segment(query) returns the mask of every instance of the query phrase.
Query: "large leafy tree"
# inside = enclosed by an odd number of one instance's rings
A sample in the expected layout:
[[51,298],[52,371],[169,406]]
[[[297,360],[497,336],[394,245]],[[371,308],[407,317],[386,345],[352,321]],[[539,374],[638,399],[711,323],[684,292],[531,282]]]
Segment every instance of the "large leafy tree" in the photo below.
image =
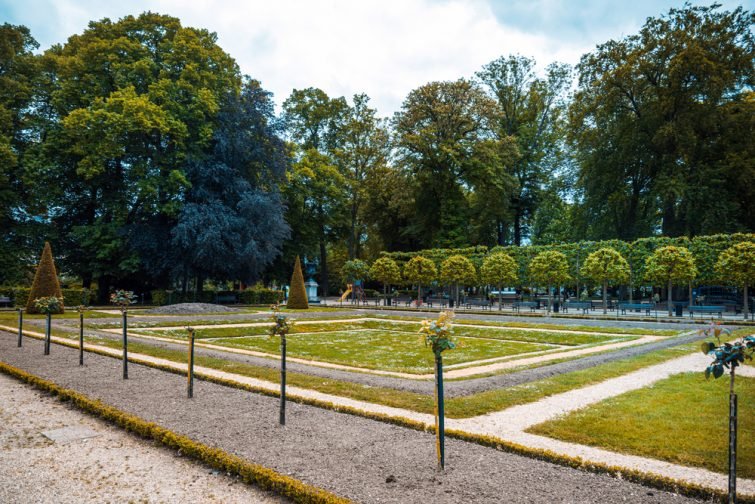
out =
[[537,285],[546,286],[548,294],[548,313],[550,313],[552,304],[552,298],[551,287],[557,287],[569,281],[570,280],[569,269],[569,265],[566,257],[563,253],[553,250],[538,253],[529,264],[528,270],[530,279]]
[[410,92],[393,121],[400,163],[415,177],[415,214],[409,230],[418,237],[423,246],[451,246],[467,244],[468,239],[467,224],[470,213],[467,191],[483,178],[477,176],[481,166],[487,167],[499,164],[494,157],[499,150],[485,141],[492,141],[491,130],[494,104],[475,83],[461,79],[453,82],[432,82]]
[[659,225],[664,235],[674,236],[753,228],[751,202],[755,197],[752,184],[741,184],[742,178],[752,174],[752,145],[753,103],[751,89],[755,79],[755,37],[752,30],[754,15],[740,7],[732,11],[722,11],[719,4],[708,7],[686,5],[658,18],[649,18],[638,34],[604,43],[583,57],[579,65],[579,85],[570,114],[570,135],[575,147],[589,231],[595,238],[612,237],[631,239],[652,234]]
[[749,304],[748,288],[755,284],[755,243],[751,242],[742,242],[731,247],[722,252],[719,257],[715,267],[716,271],[724,282],[743,287],[743,312],[745,320],[748,318],[749,310]]
[[138,17],[128,16],[116,22],[106,19],[91,23],[82,34],[71,36],[63,46],[54,46],[43,55],[47,117],[51,118],[44,133],[43,158],[37,162],[38,173],[51,190],[44,194],[53,221],[59,230],[68,265],[81,275],[87,287],[93,276],[99,278],[102,296],[110,280],[139,270],[139,260],[129,246],[125,229],[144,220],[158,218],[169,221],[178,217],[189,182],[183,170],[187,159],[202,156],[211,150],[216,118],[224,97],[230,92],[238,92],[241,81],[236,62],[216,44],[216,35],[206,30],[183,27],[177,18],[146,12]]
[[510,255],[503,252],[498,252],[490,255],[485,258],[480,269],[480,276],[482,281],[496,286],[498,291],[499,307],[500,311],[502,308],[502,285],[514,285],[518,280],[518,271],[519,267],[516,261]]
[[607,290],[609,285],[615,285],[627,283],[629,279],[630,270],[629,265],[626,260],[619,252],[607,246],[589,254],[581,268],[580,272],[582,276],[594,282],[598,283],[602,286],[603,306],[604,315],[607,313]]
[[686,247],[666,246],[657,249],[646,259],[644,275],[646,279],[656,285],[668,287],[667,301],[668,315],[672,317],[673,300],[673,284],[689,284],[697,275],[698,271],[696,267],[694,257]]
[[[495,98],[497,112],[494,128],[496,136],[501,139],[514,137],[519,155],[511,160],[510,169],[516,183],[515,189],[510,192],[501,191],[497,198],[508,198],[507,204],[510,209],[514,245],[520,245],[528,233],[532,218],[540,200],[540,195],[552,175],[561,165],[563,154],[564,121],[566,98],[570,83],[570,69],[565,65],[555,63],[548,66],[543,77],[537,77],[534,59],[519,56],[499,57],[486,65],[476,75]],[[498,245],[505,244],[504,222],[499,221],[501,232],[498,237]]]

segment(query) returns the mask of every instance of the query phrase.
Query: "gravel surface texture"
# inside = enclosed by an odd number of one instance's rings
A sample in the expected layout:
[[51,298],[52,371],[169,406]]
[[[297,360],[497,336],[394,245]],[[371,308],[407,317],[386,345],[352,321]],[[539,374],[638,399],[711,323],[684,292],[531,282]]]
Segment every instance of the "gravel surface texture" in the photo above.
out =
[[[160,502],[203,503],[263,503],[286,502],[279,497],[259,490],[194,462],[177,456],[171,451],[135,437],[77,410],[10,377],[0,374],[0,458],[0,502],[7,504],[48,503]],[[40,433],[65,427],[77,427],[92,430],[96,437],[64,443],[50,441]]]
[[144,313],[153,314],[210,314],[239,311],[235,308],[230,308],[222,305],[203,303],[182,303],[163,306],[144,311]]
[[0,360],[95,398],[207,444],[220,447],[242,457],[360,502],[507,503],[532,502],[576,503],[639,502],[701,502],[613,478],[584,472],[498,451],[458,440],[446,440],[447,470],[441,473],[436,470],[433,435],[358,417],[293,403],[288,404],[287,427],[277,425],[278,399],[200,381],[195,383],[195,399],[186,399],[184,377],[137,365],[130,366],[130,380],[121,380],[119,360],[90,354],[85,367],[78,367],[76,350],[53,345],[51,356],[43,357],[41,341],[28,340],[23,349],[17,349],[12,333],[0,333]]

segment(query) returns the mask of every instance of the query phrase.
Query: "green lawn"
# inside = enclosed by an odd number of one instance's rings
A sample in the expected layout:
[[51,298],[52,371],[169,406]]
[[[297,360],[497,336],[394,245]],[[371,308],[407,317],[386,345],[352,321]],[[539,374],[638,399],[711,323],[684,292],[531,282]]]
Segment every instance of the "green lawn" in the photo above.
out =
[[[387,332],[380,330],[363,330],[361,331],[341,331],[295,334],[290,335],[287,339],[287,351],[289,356],[364,368],[421,374],[432,372],[434,359],[431,351],[422,344],[420,336],[414,333]],[[545,351],[553,347],[523,342],[500,341],[491,339],[459,337],[457,349],[444,353],[444,365],[461,364],[477,360],[515,355],[528,352]],[[273,354],[279,354],[279,341],[275,338],[261,335],[213,340],[213,344],[260,351]]]
[[[727,472],[728,436],[728,376],[718,380],[706,381],[702,372],[676,375],[646,388],[624,394],[552,421],[532,427],[531,432],[581,444],[597,446],[620,452],[661,459],[684,465],[701,467],[721,473]],[[738,377],[736,387],[738,394],[739,421],[738,440],[738,475],[747,478],[755,478],[755,451],[751,449],[755,444],[755,379]]]

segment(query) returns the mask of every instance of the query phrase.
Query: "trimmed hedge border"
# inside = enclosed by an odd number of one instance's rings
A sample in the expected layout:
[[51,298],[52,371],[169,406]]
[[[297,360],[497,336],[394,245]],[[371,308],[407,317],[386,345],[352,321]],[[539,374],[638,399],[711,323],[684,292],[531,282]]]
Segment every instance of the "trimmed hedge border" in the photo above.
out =
[[177,449],[187,456],[204,463],[216,469],[239,476],[244,482],[289,498],[298,503],[315,504],[345,504],[351,501],[320,488],[309,485],[299,480],[283,475],[263,466],[249,462],[237,456],[229,454],[218,448],[213,448],[176,433],[156,424],[125,412],[70,389],[66,388],[0,361],[0,371],[45,392],[57,397],[61,402],[69,402],[79,409],[118,426],[143,438],[153,440],[171,449]]
[[[549,450],[536,449],[490,436],[446,429],[445,436],[473,443],[498,450],[584,471],[606,475],[660,490],[668,491],[692,498],[713,499],[723,503],[728,502],[727,493],[723,491],[696,484],[641,471],[587,461],[579,457],[573,457],[556,453]],[[423,432],[434,433],[436,427],[412,419],[371,412],[316,399],[292,396],[286,396],[289,401],[382,422]],[[195,372],[195,378],[220,385],[278,398],[279,392],[201,373]],[[140,359],[128,358],[131,362],[183,376],[185,373],[169,366],[144,361]],[[755,495],[740,495],[736,499],[741,504],[755,504]],[[96,349],[87,349],[89,352],[116,359],[121,357]],[[78,349],[78,344],[58,341],[54,343]],[[0,361],[0,372],[5,372],[4,367],[12,367]],[[332,502],[330,501],[296,501],[300,502]],[[38,336],[30,335],[29,338],[42,339]]]

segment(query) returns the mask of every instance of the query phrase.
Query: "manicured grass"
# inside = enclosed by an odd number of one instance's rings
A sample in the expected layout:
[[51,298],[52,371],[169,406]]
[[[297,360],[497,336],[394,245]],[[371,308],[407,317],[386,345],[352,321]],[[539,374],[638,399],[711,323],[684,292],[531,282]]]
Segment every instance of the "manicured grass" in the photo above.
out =
[[[9,323],[17,323],[18,317],[18,311],[0,311],[0,323],[6,324]],[[104,313],[96,311],[85,311],[85,318],[107,319],[120,318],[121,314],[116,314]],[[79,313],[74,309],[67,309],[65,313],[61,314],[53,314],[53,323],[55,319],[79,319]],[[23,313],[24,320],[31,320],[45,319],[47,315],[41,314],[29,314],[25,312]]]
[[[361,331],[344,331],[298,334],[293,334],[288,337],[287,350],[289,356],[357,367],[411,373],[432,373],[434,358],[432,352],[421,343],[419,336],[413,333],[388,332],[379,330],[363,330]],[[548,350],[553,347],[520,342],[500,341],[489,339],[459,337],[457,348],[444,354],[444,363],[448,365],[459,364],[484,359]],[[264,336],[250,336],[215,340],[212,343],[237,348],[250,349],[275,354],[279,353],[279,343],[277,339]]]
[[[718,380],[706,381],[702,371],[698,373],[689,373],[673,376],[652,386],[624,394],[570,414],[563,418],[535,426],[528,431],[567,441],[601,447],[609,450],[655,458],[689,466],[701,467],[724,474],[728,469],[728,375]],[[738,394],[738,476],[755,479],[755,451],[751,449],[755,444],[755,379],[737,377],[736,386]]]

